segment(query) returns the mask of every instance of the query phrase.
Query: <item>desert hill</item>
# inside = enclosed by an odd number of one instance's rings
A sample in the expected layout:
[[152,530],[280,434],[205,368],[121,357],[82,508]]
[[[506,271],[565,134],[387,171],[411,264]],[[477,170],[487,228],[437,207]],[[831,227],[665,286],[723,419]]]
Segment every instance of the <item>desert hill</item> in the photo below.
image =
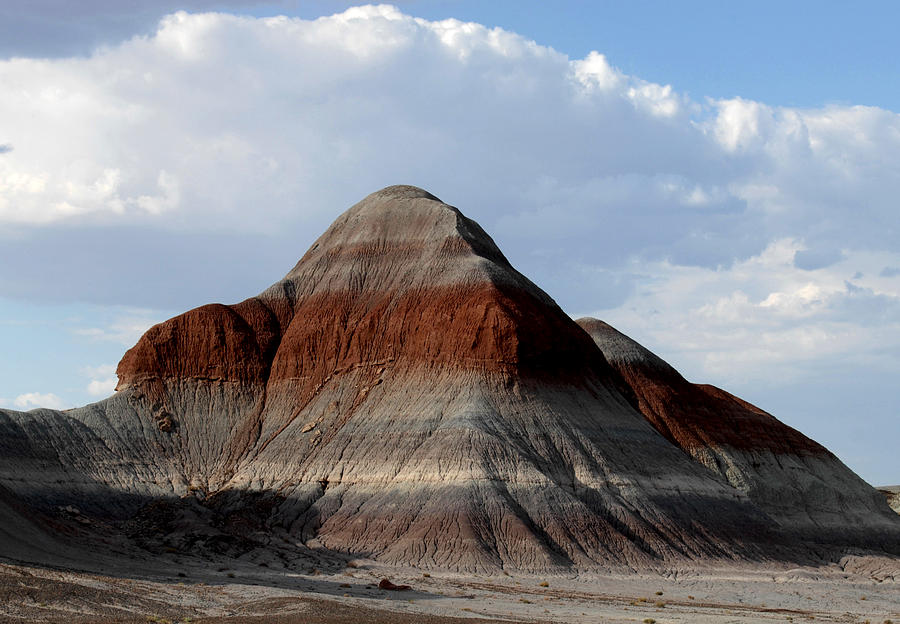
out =
[[[871,527],[880,523],[889,531],[894,519],[885,518],[881,497],[825,448],[757,407],[714,386],[690,383],[668,364],[642,346],[602,321],[583,317],[577,321],[593,338],[610,363],[623,377],[638,399],[638,409],[661,434],[700,463],[727,480],[730,485],[745,493],[786,531],[800,538],[842,542],[862,539]],[[859,527],[863,527],[860,536],[848,537]]]
[[[803,561],[838,557],[846,548],[896,551],[900,542],[900,519],[877,493],[821,446],[739,399],[715,388],[691,385],[660,359],[599,321],[574,322],[540,289],[513,268],[484,230],[453,207],[416,187],[395,186],[373,193],[340,216],[281,281],[243,303],[199,307],[151,328],[119,363],[117,393],[107,400],[66,412],[0,410],[0,517],[10,514],[6,498],[50,517],[69,507],[145,549],[168,547],[202,555],[212,551],[238,556],[278,549],[372,558],[384,563],[467,571],[650,568],[675,562],[716,560]],[[0,555],[10,556],[10,537],[0,535]]]

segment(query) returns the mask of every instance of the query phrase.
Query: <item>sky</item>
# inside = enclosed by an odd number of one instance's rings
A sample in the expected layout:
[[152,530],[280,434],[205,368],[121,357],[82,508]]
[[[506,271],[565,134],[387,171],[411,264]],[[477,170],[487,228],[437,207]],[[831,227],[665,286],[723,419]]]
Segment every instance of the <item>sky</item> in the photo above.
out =
[[900,49],[892,29],[900,17],[897,3],[761,2],[483,2],[428,0],[356,7],[340,1],[231,2],[7,0],[0,5],[0,348],[0,407],[28,410],[38,406],[65,408],[100,400],[114,391],[116,362],[150,325],[201,304],[241,301],[279,280],[339,213],[374,190],[399,182],[424,187],[482,224],[513,263],[572,315],[601,317],[660,355],[691,380],[725,387],[824,444],[871,484],[900,483],[895,441],[900,438],[900,96],[894,64]]

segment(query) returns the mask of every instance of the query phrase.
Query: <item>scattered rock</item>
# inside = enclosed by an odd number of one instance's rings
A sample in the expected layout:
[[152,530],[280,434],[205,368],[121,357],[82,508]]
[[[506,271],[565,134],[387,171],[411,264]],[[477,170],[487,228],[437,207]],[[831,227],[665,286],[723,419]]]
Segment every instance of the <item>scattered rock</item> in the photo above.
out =
[[174,422],[170,415],[165,415],[157,421],[158,428],[163,432],[171,432],[174,426]]
[[388,579],[384,577],[379,583],[378,587],[383,590],[394,591],[404,591],[411,590],[411,586],[407,585],[399,585],[395,584]]

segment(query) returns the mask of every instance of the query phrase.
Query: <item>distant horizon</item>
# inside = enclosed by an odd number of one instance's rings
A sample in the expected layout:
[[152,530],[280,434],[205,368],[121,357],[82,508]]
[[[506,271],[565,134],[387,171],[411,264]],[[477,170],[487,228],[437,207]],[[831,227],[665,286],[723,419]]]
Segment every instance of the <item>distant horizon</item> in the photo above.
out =
[[336,216],[374,190],[400,182],[426,189],[480,223],[515,267],[549,294],[570,317],[599,317],[664,359],[691,381],[715,385],[752,403],[822,444],[873,486],[900,484],[900,466],[892,445],[900,433],[900,237],[895,199],[900,191],[900,106],[891,63],[900,50],[890,28],[900,16],[900,5],[877,2],[860,11],[834,3],[766,4],[750,9],[699,2],[614,4],[565,2],[555,5],[433,0],[357,8],[343,2],[149,1],[113,8],[100,1],[35,3],[14,0],[0,9],[0,148],[0,341],[7,356],[0,368],[0,409],[68,408],[102,399],[114,391],[116,362],[148,327],[196,306],[251,297],[285,274]]

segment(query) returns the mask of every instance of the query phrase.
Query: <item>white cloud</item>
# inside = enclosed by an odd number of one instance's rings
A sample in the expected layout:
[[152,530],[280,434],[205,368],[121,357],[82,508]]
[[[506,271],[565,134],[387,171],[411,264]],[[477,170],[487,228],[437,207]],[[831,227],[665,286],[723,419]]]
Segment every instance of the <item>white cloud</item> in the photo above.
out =
[[[36,225],[54,223],[150,225],[180,232],[193,229],[238,232],[320,231],[343,207],[387,183],[416,182],[457,204],[495,233],[511,258],[570,309],[614,308],[638,291],[671,315],[706,314],[728,333],[768,319],[811,320],[833,315],[864,296],[846,291],[840,268],[867,252],[882,252],[883,265],[869,268],[859,286],[888,297],[885,268],[900,265],[895,199],[900,193],[900,116],[890,111],[854,106],[804,111],[739,98],[695,103],[671,87],[624,74],[598,51],[576,60],[513,33],[453,19],[435,22],[409,17],[392,6],[367,6],[313,21],[178,12],[163,19],[156,32],[75,60],[16,59],[0,62],[0,112],[15,150],[0,157],[0,222]],[[155,319],[137,317],[79,331],[82,335],[130,345]],[[104,293],[133,284],[134,276],[105,269]],[[715,351],[743,346],[727,339]],[[222,252],[211,247],[195,252],[209,257]],[[297,244],[287,235],[280,244]]]
[[[16,148],[0,161],[0,221],[25,224],[91,219],[115,222],[199,223],[213,217],[219,227],[276,229],[286,220],[315,216],[388,183],[406,181],[452,189],[475,185],[500,198],[539,173],[554,175],[570,185],[589,168],[592,176],[617,175],[635,168],[679,172],[704,158],[702,154],[685,160],[682,153],[708,141],[685,121],[686,101],[668,85],[657,85],[620,73],[595,52],[579,62],[510,32],[455,20],[431,22],[406,16],[392,6],[360,7],[314,22],[285,18],[252,19],[221,14],[175,14],[165,18],[154,36],[106,48],[85,59],[16,59],[0,62],[0,76],[8,87],[0,98],[0,110]],[[246,210],[265,206],[266,219],[246,220]]]
[[621,307],[594,312],[625,331],[640,338],[695,380],[713,382],[726,387],[744,386],[751,382],[784,385],[815,377],[823,366],[848,370],[876,370],[900,373],[900,280],[879,275],[878,269],[892,258],[900,260],[900,254],[853,252],[832,265],[814,270],[796,268],[794,258],[804,244],[791,238],[774,241],[761,254],[718,269],[680,266],[664,262],[652,264],[639,263],[631,268],[639,277],[639,286]]
[[625,80],[625,76],[609,64],[605,56],[593,50],[585,59],[572,62],[572,68],[574,75],[581,85],[587,89],[597,88],[603,90],[611,90],[620,86]]
[[44,393],[32,392],[18,395],[13,401],[14,406],[21,409],[47,408],[52,409],[64,409],[71,406],[56,395],[52,393]]
[[91,379],[86,388],[89,395],[96,397],[105,397],[111,395],[115,390],[117,383],[116,366],[107,364],[94,367],[89,366],[82,368],[82,373]]
[[[165,319],[157,318],[151,311],[135,310],[128,314],[118,315],[104,327],[95,327],[79,328],[72,330],[74,334],[95,340],[115,342],[124,346],[131,346],[151,327]],[[85,369],[94,371],[87,373],[92,376],[99,376],[104,373],[97,373],[95,369]],[[114,369],[106,373],[114,372]]]
[[560,219],[590,223],[578,245],[565,245],[576,263],[592,263],[598,237],[611,221],[618,229],[612,249],[620,263],[624,252],[711,266],[754,255],[776,238],[802,238],[824,258],[839,245],[869,249],[875,236],[882,248],[898,250],[900,240],[891,227],[900,177],[892,164],[900,159],[900,117],[892,112],[868,107],[830,107],[818,110],[789,109],[743,99],[693,102],[669,85],[654,84],[619,71],[598,51],[575,60],[513,33],[453,19],[435,22],[409,17],[393,6],[368,6],[313,21],[283,17],[259,19],[221,14],[176,13],[163,19],[156,33],[101,50],[86,59],[16,59],[0,62],[0,78],[8,86],[0,97],[0,111],[16,149],[0,158],[0,220],[11,224],[92,223],[152,225],[179,231],[214,224],[217,231],[281,233],[285,227],[323,229],[338,210],[387,183],[410,182],[429,187],[487,223],[529,221],[531,230],[505,244],[527,249]]
[[730,100],[715,101],[714,105],[718,110],[714,125],[714,135],[719,142],[728,152],[758,148],[763,145],[770,134],[774,124],[774,115],[770,108],[757,102],[735,98]]
[[111,364],[104,364],[97,366],[86,366],[82,368],[81,372],[85,375],[92,378],[107,377],[113,375],[116,370],[116,366]]
[[93,380],[88,384],[87,389],[88,393],[93,396],[104,397],[111,395],[115,390],[117,383],[117,377],[113,376],[98,380]]

